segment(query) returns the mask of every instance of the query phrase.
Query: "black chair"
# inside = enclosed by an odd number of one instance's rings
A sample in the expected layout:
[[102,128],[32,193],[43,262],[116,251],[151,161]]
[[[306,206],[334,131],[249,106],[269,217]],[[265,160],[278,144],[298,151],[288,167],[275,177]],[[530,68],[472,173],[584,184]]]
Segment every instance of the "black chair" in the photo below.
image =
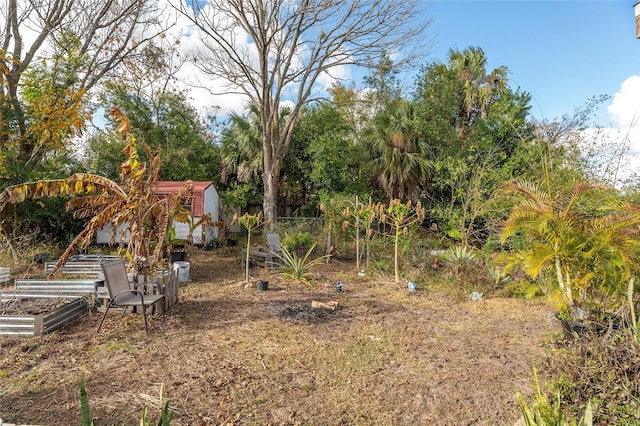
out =
[[[139,283],[133,288],[129,281],[124,262],[120,260],[109,262],[101,264],[110,299],[97,331],[99,333],[110,307],[123,307],[123,315],[127,307],[140,307],[142,311],[144,319],[146,332],[148,333],[148,325],[146,313],[147,308],[157,302],[164,298],[164,294],[145,294],[139,287],[152,285],[148,282]],[[163,308],[164,310],[164,303],[162,303]]]

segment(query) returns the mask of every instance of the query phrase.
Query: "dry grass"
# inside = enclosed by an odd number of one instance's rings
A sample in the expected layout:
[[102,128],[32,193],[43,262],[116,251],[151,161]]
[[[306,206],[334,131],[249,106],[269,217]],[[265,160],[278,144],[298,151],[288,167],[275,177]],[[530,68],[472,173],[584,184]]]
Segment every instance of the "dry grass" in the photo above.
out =
[[[445,294],[422,289],[412,294],[391,282],[356,277],[354,265],[336,262],[316,268],[315,284],[291,284],[271,276],[268,292],[257,292],[253,285],[245,286],[238,253],[194,252],[191,270],[192,282],[182,288],[180,304],[165,318],[154,318],[147,336],[140,315],[110,315],[101,334],[95,334],[101,314],[95,312],[85,315],[57,333],[37,338],[0,338],[0,419],[43,425],[80,424],[79,381],[84,378],[97,425],[136,424],[143,406],[148,406],[152,415],[158,417],[163,398],[169,398],[175,425],[418,425],[509,425],[519,418],[514,393],[529,390],[532,365],[539,365],[548,357],[541,344],[556,327],[548,321],[550,306],[513,299],[489,299],[478,302],[456,300]],[[311,301],[340,300],[341,310],[316,312],[310,308]],[[336,294],[333,286],[337,279],[343,279],[344,291]]]

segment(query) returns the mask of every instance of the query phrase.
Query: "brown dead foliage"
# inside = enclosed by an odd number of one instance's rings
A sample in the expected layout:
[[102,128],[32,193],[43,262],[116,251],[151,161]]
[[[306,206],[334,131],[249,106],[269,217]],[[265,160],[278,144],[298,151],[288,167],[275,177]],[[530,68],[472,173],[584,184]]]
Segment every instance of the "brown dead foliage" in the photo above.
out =
[[[163,399],[170,399],[174,425],[510,425],[520,418],[514,393],[530,389],[532,366],[540,366],[548,357],[541,343],[558,327],[549,320],[552,309],[544,304],[512,299],[489,298],[481,301],[461,301],[423,287],[413,294],[391,282],[358,277],[353,264],[335,262],[317,267],[314,283],[289,283],[274,276],[269,277],[269,291],[257,292],[254,282],[246,286],[238,252],[218,250],[192,253],[190,282],[181,288],[180,303],[165,318],[154,316],[147,336],[140,315],[112,313],[99,336],[95,332],[102,313],[88,313],[54,334],[36,338],[0,337],[0,417],[7,421],[45,425],[80,424],[79,380],[84,379],[97,425],[136,424],[145,405],[157,419]],[[309,308],[312,301],[340,301],[340,309],[319,312]],[[342,280],[344,291],[335,292],[335,281]]]

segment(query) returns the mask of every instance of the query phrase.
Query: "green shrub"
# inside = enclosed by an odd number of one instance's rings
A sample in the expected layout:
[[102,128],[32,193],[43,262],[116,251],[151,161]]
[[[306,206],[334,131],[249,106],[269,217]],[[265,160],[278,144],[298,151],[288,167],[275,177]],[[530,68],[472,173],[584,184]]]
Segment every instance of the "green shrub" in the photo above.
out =
[[560,394],[564,403],[572,409],[573,415],[577,416],[580,407],[585,406],[590,400],[594,405],[594,424],[636,425],[640,424],[640,346],[633,338],[628,329],[624,327],[617,329],[613,323],[613,327],[604,329],[604,335],[588,334],[570,342],[561,341],[557,343],[558,349],[557,354],[552,360],[551,373],[557,378],[551,385],[554,390]]
[[299,256],[303,256],[311,247],[315,245],[313,238],[309,232],[297,232],[286,235],[283,239],[280,245],[285,248],[291,253],[295,253]]

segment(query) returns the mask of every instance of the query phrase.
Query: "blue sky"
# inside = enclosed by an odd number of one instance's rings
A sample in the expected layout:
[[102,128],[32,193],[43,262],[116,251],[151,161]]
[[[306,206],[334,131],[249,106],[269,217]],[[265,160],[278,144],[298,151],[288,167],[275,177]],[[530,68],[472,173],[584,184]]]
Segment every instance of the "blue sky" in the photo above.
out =
[[[487,1],[423,0],[427,15],[432,21],[426,33],[433,44],[431,53],[420,62],[424,64],[437,60],[446,62],[449,49],[456,48],[462,50],[470,46],[483,48],[487,58],[489,70],[503,65],[509,68],[510,87],[519,88],[532,94],[532,115],[537,118],[554,119],[573,112],[575,108],[583,106],[590,97],[604,94],[614,96],[629,77],[640,74],[640,41],[635,38],[634,0],[568,1],[514,0]],[[222,113],[246,104],[239,97],[226,95],[223,99],[214,100]],[[360,86],[365,70],[352,69],[350,77]],[[600,125],[607,125],[610,117],[605,104],[602,110]],[[194,43],[191,47],[198,48],[198,38],[194,36],[183,40],[183,45]],[[409,76],[403,83],[408,89],[414,85],[413,79]],[[210,96],[196,96],[200,103],[211,102]],[[639,76],[637,96],[640,100],[640,78]]]
[[[532,96],[532,115],[537,118],[553,119],[584,105],[590,97],[603,94],[614,96],[629,77],[640,74],[640,40],[635,39],[634,1],[603,0],[599,1],[464,1],[440,0],[429,3],[428,14],[433,21],[429,28],[434,44],[428,61],[437,60],[446,61],[448,50],[453,47],[461,50],[470,46],[480,46],[487,56],[489,70],[502,65],[509,67],[510,86],[529,92]],[[606,110],[609,100],[599,116],[600,124],[606,125],[610,117]]]
[[[623,161],[611,160],[608,164],[618,164],[627,177],[634,172],[640,173],[640,43],[635,34],[634,0],[567,1],[519,0],[487,0],[467,1],[445,0],[421,0],[426,9],[427,18],[432,20],[427,32],[432,45],[431,53],[420,61],[423,66],[434,61],[446,62],[450,48],[462,50],[471,46],[482,48],[488,60],[487,72],[502,65],[509,69],[509,86],[532,94],[531,114],[534,118],[552,121],[574,113],[577,108],[584,107],[590,98],[606,94],[612,98],[600,107],[593,126],[581,139],[586,149],[601,155],[610,151],[614,143],[624,155]],[[231,94],[215,97],[200,88],[191,88],[197,107],[208,108],[214,106],[220,117],[231,111],[241,112],[247,102],[242,96]],[[354,68],[333,71],[361,86],[365,70]],[[181,47],[198,49],[201,43],[195,31],[181,41]],[[415,85],[410,73],[403,83],[408,91]],[[195,68],[187,63],[182,70],[186,75]],[[207,81],[208,87],[217,87],[221,81]],[[186,28],[189,22],[180,22],[176,28]],[[331,77],[322,84],[332,83]]]

